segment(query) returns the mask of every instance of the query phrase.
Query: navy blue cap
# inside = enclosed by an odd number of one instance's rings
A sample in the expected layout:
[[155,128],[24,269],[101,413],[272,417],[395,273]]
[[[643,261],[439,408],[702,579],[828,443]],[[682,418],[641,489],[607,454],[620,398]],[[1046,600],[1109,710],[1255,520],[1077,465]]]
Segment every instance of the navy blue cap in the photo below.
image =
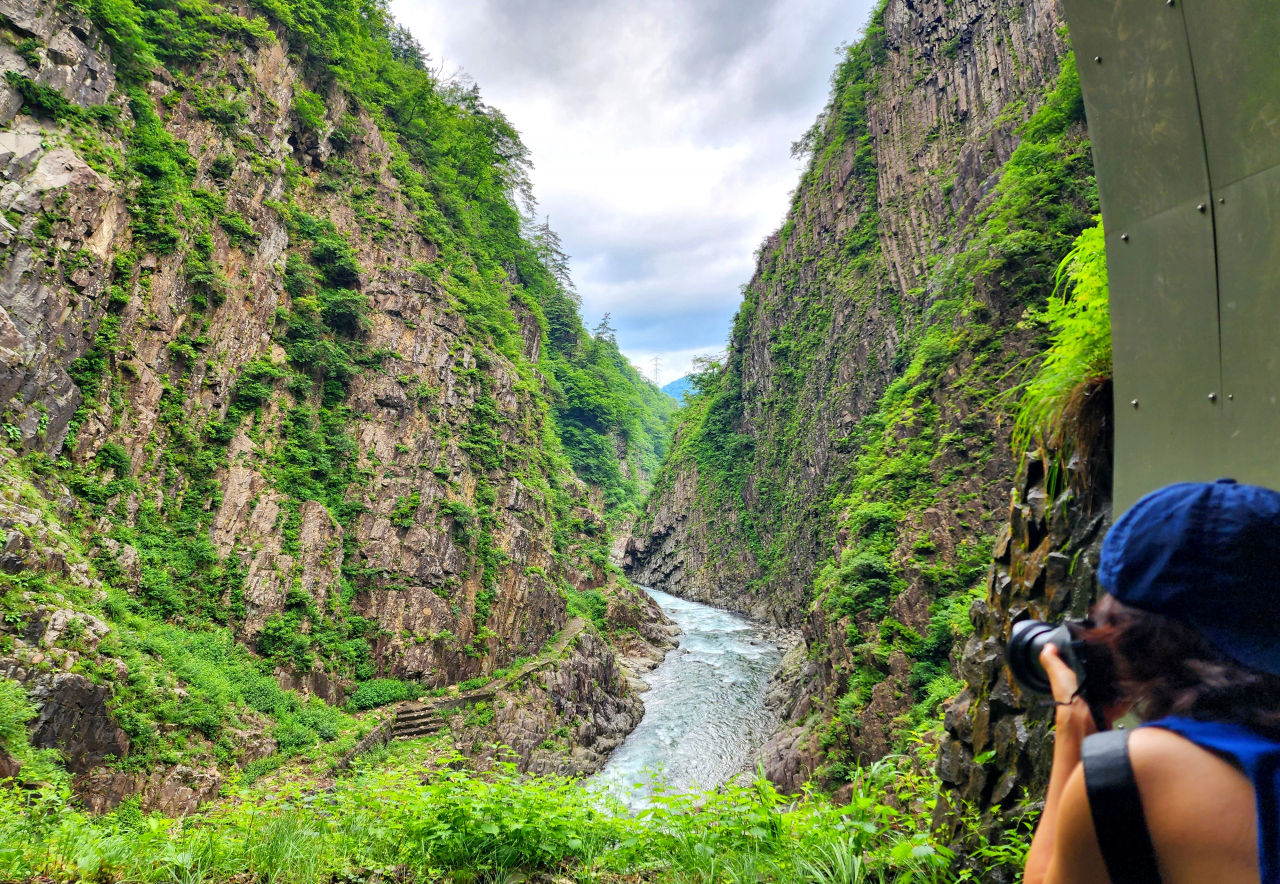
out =
[[1104,540],[1098,574],[1103,587],[1121,603],[1179,621],[1197,630],[1220,651],[1244,666],[1280,676],[1280,492],[1224,479],[1214,483],[1185,483],[1172,485],[1146,495],[1117,521]]

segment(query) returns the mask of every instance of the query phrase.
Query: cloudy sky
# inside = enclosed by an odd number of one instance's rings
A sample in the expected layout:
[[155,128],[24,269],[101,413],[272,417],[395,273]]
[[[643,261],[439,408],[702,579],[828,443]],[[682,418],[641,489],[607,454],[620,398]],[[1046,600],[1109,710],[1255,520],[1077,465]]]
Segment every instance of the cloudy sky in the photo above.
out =
[[623,351],[651,377],[653,356],[660,357],[662,384],[685,374],[694,355],[722,351],[742,285],[750,278],[755,247],[780,224],[801,169],[788,150],[825,105],[838,45],[856,38],[869,13],[869,0],[391,0],[392,12],[449,73],[459,69],[476,79],[486,102],[501,109],[521,132],[534,160],[533,180],[540,214],[548,215],[569,253],[588,328],[609,311]]

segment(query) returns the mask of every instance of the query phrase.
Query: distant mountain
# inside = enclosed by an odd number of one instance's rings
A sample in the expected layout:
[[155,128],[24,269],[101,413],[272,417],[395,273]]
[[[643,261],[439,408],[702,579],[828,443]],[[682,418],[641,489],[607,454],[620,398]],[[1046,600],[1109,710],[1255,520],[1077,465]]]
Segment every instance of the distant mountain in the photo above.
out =
[[677,401],[681,401],[685,392],[691,389],[691,378],[687,375],[662,386],[661,391]]

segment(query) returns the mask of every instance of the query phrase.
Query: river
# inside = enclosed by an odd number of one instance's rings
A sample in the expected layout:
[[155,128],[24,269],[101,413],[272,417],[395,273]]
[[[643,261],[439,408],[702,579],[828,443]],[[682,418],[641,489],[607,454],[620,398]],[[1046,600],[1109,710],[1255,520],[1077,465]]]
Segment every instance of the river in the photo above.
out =
[[655,772],[671,790],[713,789],[744,769],[771,732],[776,720],[763,704],[768,681],[782,659],[782,652],[758,627],[739,615],[654,590],[646,590],[683,632],[680,647],[670,652],[662,663],[645,678],[651,689],[643,695],[646,713],[640,724],[614,752],[602,771],[592,778],[595,785],[608,790],[632,807],[644,806],[648,788],[633,789],[634,784],[647,784]]

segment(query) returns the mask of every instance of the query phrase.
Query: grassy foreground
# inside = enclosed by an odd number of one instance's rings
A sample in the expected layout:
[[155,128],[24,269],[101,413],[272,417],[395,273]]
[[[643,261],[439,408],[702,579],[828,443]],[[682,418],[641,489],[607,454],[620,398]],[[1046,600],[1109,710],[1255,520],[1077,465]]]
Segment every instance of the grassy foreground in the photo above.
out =
[[1020,844],[981,845],[962,870],[951,851],[931,841],[927,830],[936,794],[932,778],[904,759],[880,763],[856,776],[850,804],[840,807],[819,796],[783,797],[764,779],[703,794],[659,794],[648,809],[634,816],[574,780],[518,777],[510,768],[479,776],[464,769],[458,756],[435,758],[426,774],[416,744],[402,744],[326,792],[276,779],[181,821],[139,814],[134,805],[95,819],[75,809],[65,786],[49,786],[40,791],[0,788],[0,880],[182,882],[261,882],[267,884],[371,881],[454,882],[936,882],[986,879],[985,869],[1021,863]]

